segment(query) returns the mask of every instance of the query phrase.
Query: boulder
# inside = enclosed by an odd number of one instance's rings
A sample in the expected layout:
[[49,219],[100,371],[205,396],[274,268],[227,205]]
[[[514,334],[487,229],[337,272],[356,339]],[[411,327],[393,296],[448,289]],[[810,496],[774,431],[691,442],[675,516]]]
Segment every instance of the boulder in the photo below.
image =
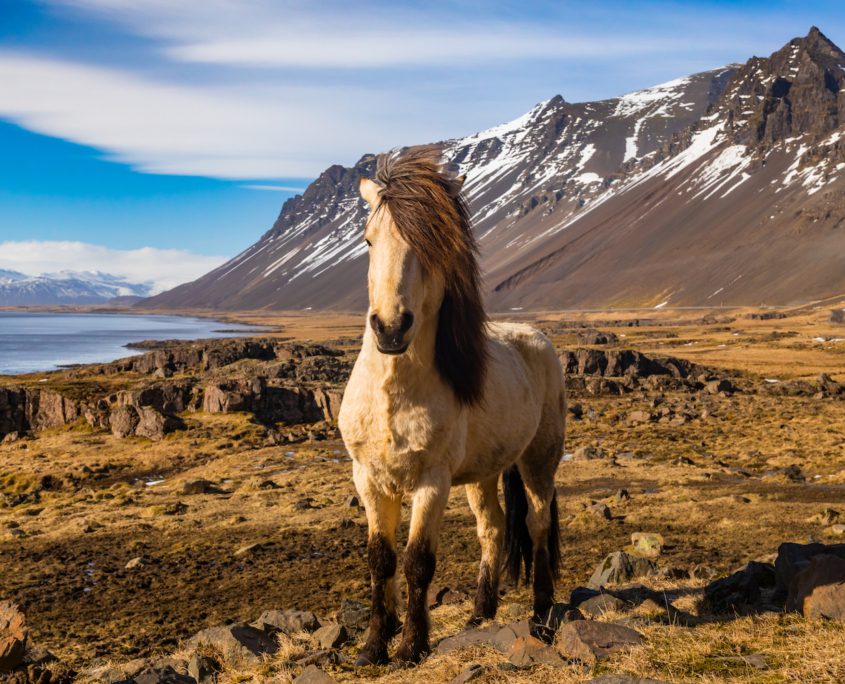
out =
[[188,663],[188,674],[199,684],[211,684],[216,681],[217,674],[220,669],[219,663],[208,657],[198,653],[194,653],[191,657]]
[[252,625],[266,632],[283,632],[289,634],[300,632],[313,632],[320,628],[320,622],[313,612],[291,609],[286,611],[276,610],[268,610],[263,612]]
[[795,575],[789,589],[786,604],[787,611],[800,611],[807,618],[826,618],[845,622],[845,559],[838,556],[822,553],[812,557],[805,568]]
[[827,545],[819,543],[801,544],[788,542],[780,545],[775,563],[776,583],[778,591],[784,598],[788,593],[796,575],[808,566],[812,557],[821,554],[827,554],[845,558],[845,544]]
[[583,613],[594,618],[599,617],[607,612],[623,610],[626,606],[626,602],[612,595],[603,593],[592,597],[584,601],[578,605],[578,609]]
[[532,636],[521,636],[516,639],[508,650],[507,655],[509,662],[520,668],[527,668],[536,665],[546,665],[554,667],[563,667],[566,663],[555,649]]
[[328,649],[337,648],[344,644],[348,638],[346,629],[343,625],[335,623],[329,623],[317,629],[312,636],[322,649]]
[[346,627],[349,632],[353,634],[363,632],[367,627],[369,620],[370,610],[368,606],[358,601],[349,599],[344,599],[338,612],[338,622]]
[[581,661],[589,665],[593,665],[599,660],[615,652],[632,648],[641,644],[643,640],[642,636],[634,630],[624,626],[611,623],[584,620],[569,623],[560,628],[557,634],[556,646],[561,655],[567,658]]
[[125,438],[133,435],[140,420],[136,409],[131,406],[121,406],[112,411],[109,417],[109,423],[113,436],[120,438]]
[[653,576],[658,574],[658,567],[654,562],[648,559],[631,556],[624,552],[618,551],[609,554],[595,570],[588,583],[591,588],[598,588],[606,585],[622,583],[643,576]]
[[655,558],[661,555],[665,544],[663,536],[657,533],[637,532],[631,535],[632,546],[634,553],[640,556],[648,558]]
[[293,680],[293,684],[335,684],[336,679],[334,679],[318,667],[312,664],[305,668],[301,674]]
[[137,409],[139,421],[135,429],[135,436],[149,439],[153,441],[160,441],[167,434],[176,430],[180,426],[180,422],[176,419],[172,417],[164,415],[151,406],[142,406]]
[[279,648],[277,642],[263,631],[241,622],[229,625],[208,628],[197,633],[187,643],[187,649],[194,652],[204,646],[209,647],[219,654],[223,660],[232,665],[254,665],[260,663],[263,655],[275,653]]
[[17,605],[9,601],[2,601],[0,605],[0,674],[10,672],[23,662],[26,652],[28,633],[25,615]]
[[200,478],[187,481],[182,487],[181,493],[183,495],[221,494],[225,492],[215,484],[208,480]]
[[829,322],[839,324],[845,323],[845,309],[836,309],[830,311]]
[[747,612],[756,608],[761,600],[762,589],[774,588],[776,582],[775,569],[771,564],[752,561],[738,571],[727,577],[716,580],[705,587],[704,592],[704,602],[710,612],[719,613]]

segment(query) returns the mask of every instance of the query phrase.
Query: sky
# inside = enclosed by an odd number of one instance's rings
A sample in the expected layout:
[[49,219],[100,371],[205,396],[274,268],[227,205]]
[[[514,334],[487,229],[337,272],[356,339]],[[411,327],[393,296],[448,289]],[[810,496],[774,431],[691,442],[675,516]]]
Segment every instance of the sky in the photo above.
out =
[[57,270],[98,270],[134,278],[145,272],[158,289],[195,278],[247,247],[271,226],[284,202],[332,163],[352,164],[365,153],[471,134],[521,115],[535,104],[558,94],[572,102],[609,98],[684,75],[771,53],[815,24],[836,43],[845,44],[845,12],[840,1],[615,1],[569,2],[442,0],[438,3],[253,0],[0,0],[0,267],[33,274]]

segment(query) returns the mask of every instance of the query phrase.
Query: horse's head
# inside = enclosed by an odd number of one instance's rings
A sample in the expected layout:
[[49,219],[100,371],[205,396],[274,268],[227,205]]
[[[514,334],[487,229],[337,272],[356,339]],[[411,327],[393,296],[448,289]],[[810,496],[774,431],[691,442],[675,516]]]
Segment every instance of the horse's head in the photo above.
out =
[[360,182],[360,193],[370,207],[370,215],[366,225],[364,238],[368,246],[369,258],[368,282],[369,290],[368,322],[374,333],[379,351],[388,354],[401,354],[409,347],[424,317],[435,315],[443,294],[443,283],[436,273],[430,274],[425,273],[419,258],[397,227],[388,204],[379,197],[380,187],[370,179],[362,178]]
[[424,328],[435,333],[435,360],[438,371],[454,389],[461,402],[473,403],[478,397],[487,353],[482,338],[486,319],[481,300],[476,250],[467,207],[461,195],[462,180],[442,171],[436,151],[430,148],[416,148],[397,155],[385,155],[378,160],[377,182],[363,177],[360,182],[360,193],[371,209],[364,236],[369,248],[369,301],[368,322],[374,334],[378,351],[387,354],[403,354]]

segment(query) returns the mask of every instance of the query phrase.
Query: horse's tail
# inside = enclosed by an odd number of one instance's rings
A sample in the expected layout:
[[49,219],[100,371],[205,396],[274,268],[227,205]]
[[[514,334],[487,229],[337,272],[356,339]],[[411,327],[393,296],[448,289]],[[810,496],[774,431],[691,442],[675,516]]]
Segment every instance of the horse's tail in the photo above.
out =
[[[533,545],[527,524],[528,503],[523,480],[516,464],[503,472],[503,482],[506,524],[505,533],[505,569],[512,581],[518,585],[524,565],[526,585],[530,580],[533,560]],[[551,523],[548,534],[548,550],[551,569],[555,580],[559,577],[560,556],[559,519],[556,494],[552,498],[550,506]]]

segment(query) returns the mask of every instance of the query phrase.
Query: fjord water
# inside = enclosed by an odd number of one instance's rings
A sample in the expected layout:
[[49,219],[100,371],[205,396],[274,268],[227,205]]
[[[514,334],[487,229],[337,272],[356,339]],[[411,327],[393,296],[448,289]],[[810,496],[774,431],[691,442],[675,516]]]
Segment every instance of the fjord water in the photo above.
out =
[[0,312],[0,375],[52,370],[70,364],[106,362],[132,355],[139,352],[124,347],[129,343],[145,340],[202,339],[236,336],[240,333],[221,330],[232,326],[215,320],[163,315],[140,315],[10,312]]

